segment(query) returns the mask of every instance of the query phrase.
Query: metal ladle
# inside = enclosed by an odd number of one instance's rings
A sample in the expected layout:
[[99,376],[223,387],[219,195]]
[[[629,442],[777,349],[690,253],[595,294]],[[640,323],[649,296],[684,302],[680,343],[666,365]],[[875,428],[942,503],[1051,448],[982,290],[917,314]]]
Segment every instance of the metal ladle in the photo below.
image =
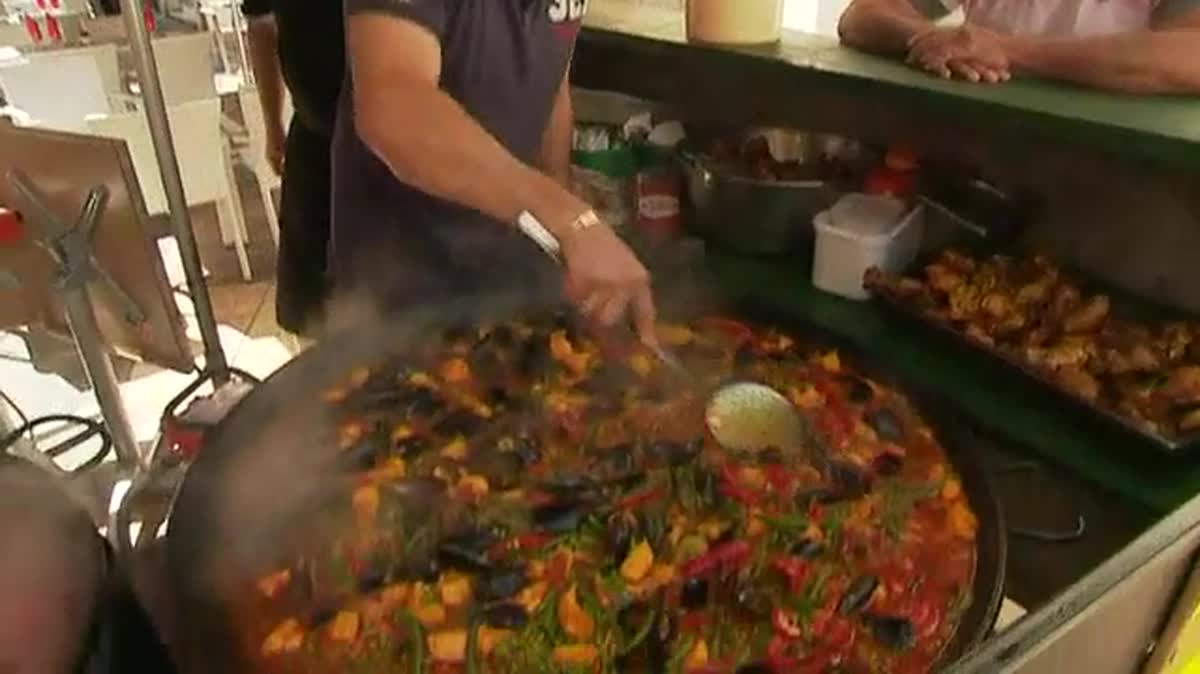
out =
[[[789,399],[776,390],[763,384],[751,382],[735,382],[721,386],[710,397],[705,409],[706,423],[715,440],[724,448],[736,451],[755,452],[771,447],[783,450],[794,450],[806,448],[808,443],[805,423]],[[517,228],[557,263],[562,263],[561,248],[555,236],[530,212],[522,212],[517,220]],[[695,379],[672,353],[659,348],[655,354],[661,362],[683,379],[695,383]]]
[[745,452],[758,452],[770,447],[785,451],[808,451],[806,424],[790,400],[776,390],[763,384],[743,381],[727,384],[716,390],[709,398],[705,412],[706,423],[715,440],[726,449]]

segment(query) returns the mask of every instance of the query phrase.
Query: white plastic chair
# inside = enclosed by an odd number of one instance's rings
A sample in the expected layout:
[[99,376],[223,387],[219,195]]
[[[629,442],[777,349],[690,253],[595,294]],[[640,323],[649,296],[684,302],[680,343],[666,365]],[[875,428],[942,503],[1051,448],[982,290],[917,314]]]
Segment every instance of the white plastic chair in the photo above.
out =
[[[215,98],[169,107],[168,114],[188,206],[215,202],[221,227],[231,231],[243,279],[248,282],[253,279],[246,247],[248,234],[234,175],[229,147],[222,135],[220,101]],[[149,214],[167,213],[168,208],[153,144],[144,115],[140,112],[90,118],[87,123],[93,134],[126,140]]]
[[214,80],[215,64],[213,59],[211,38],[207,33],[197,32],[154,39],[152,45],[159,72],[165,100],[168,106],[175,106],[194,101],[213,99],[217,96]]
[[[238,91],[239,102],[243,117],[244,129],[243,143],[239,149],[239,158],[242,164],[249,168],[255,176],[266,214],[269,228],[275,244],[279,245],[279,221],[273,195],[274,191],[281,187],[281,179],[270,165],[266,155],[267,144],[265,135],[264,116],[257,90],[253,88],[244,88]],[[293,113],[290,96],[285,96],[283,119],[284,128],[288,129]]]
[[0,85],[3,89],[8,104],[27,113],[37,125],[52,129],[79,132],[87,130],[86,118],[90,115],[107,114],[111,108],[101,68],[93,54],[67,50],[6,62],[0,66]]

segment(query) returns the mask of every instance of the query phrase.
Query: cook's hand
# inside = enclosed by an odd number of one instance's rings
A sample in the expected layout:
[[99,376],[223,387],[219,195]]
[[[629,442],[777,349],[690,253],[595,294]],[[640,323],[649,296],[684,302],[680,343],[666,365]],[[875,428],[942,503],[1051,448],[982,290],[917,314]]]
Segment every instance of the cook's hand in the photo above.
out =
[[269,127],[266,131],[266,146],[265,151],[268,164],[277,175],[282,176],[286,152],[286,141],[287,135],[281,126],[273,129]]
[[1010,79],[1010,64],[1002,35],[974,25],[964,25],[956,28],[935,28],[915,36],[909,43],[908,63],[947,79],[954,78],[983,83],[1000,83]]
[[639,339],[648,346],[658,348],[655,332],[656,314],[649,273],[626,244],[605,224],[599,224],[580,231],[573,232],[560,241],[566,270],[568,294],[578,303],[582,313],[605,327],[616,326],[632,316]]

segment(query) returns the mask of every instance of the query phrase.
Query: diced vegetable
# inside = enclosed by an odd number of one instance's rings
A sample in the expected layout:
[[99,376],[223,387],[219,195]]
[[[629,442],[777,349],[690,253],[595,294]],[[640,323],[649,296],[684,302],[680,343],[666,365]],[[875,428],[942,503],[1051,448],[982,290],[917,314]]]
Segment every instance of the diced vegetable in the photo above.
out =
[[679,575],[684,579],[702,576],[718,569],[736,568],[742,566],[750,559],[753,550],[751,545],[748,541],[736,540],[717,546],[704,555],[689,561],[680,568]]
[[472,591],[470,579],[465,576],[457,574],[444,574],[439,582],[439,593],[443,604],[450,607],[455,607],[464,605],[471,599]]
[[962,484],[956,479],[949,479],[944,484],[941,493],[942,498],[947,501],[956,501],[962,496]]
[[395,457],[388,459],[380,466],[372,471],[368,477],[368,481],[376,483],[384,483],[394,481],[406,476],[407,466],[403,458]]
[[965,501],[959,500],[951,508],[949,514],[949,519],[952,530],[958,536],[965,538],[973,538],[979,525],[976,517],[971,511],[969,507]]
[[479,499],[487,495],[489,492],[490,485],[484,476],[468,474],[463,476],[458,485],[460,492],[470,496],[473,499]]
[[341,611],[336,616],[330,626],[329,631],[330,638],[336,641],[347,643],[351,643],[357,638],[361,624],[361,620],[358,613],[351,611]]
[[463,383],[470,379],[471,375],[470,367],[464,358],[454,358],[445,362],[441,369],[441,375],[444,381],[451,384],[458,384]]
[[275,628],[264,641],[262,648],[262,653],[269,656],[297,651],[303,645],[304,637],[304,630],[299,620],[293,618],[285,621]]
[[550,335],[550,350],[553,357],[573,373],[579,375],[586,373],[590,364],[590,356],[587,352],[576,351],[564,331],[558,330]]
[[292,573],[290,569],[286,569],[260,579],[257,584],[258,591],[268,598],[275,598],[291,583]]
[[635,583],[643,579],[650,570],[654,562],[654,554],[653,550],[647,541],[643,540],[631,550],[621,566],[621,573],[623,578],[630,583]]
[[428,637],[428,647],[433,659],[441,662],[460,663],[465,661],[468,637],[467,629],[450,629],[431,633]]
[[579,641],[586,641],[591,639],[595,631],[595,621],[579,603],[577,595],[577,588],[573,586],[559,598],[558,609],[558,617],[563,630],[570,636]]
[[380,501],[380,496],[378,488],[374,485],[365,485],[355,490],[352,499],[353,508],[360,524],[368,524],[373,523],[377,515]]
[[467,444],[464,438],[459,437],[453,440],[442,448],[439,453],[442,458],[458,461],[465,460],[467,453]]
[[447,617],[445,607],[440,604],[430,604],[413,609],[413,614],[420,623],[427,628],[434,628],[440,626],[445,622]]
[[707,665],[709,660],[709,653],[707,644],[704,639],[697,639],[691,651],[685,661],[685,671],[701,668]]
[[544,581],[540,581],[532,584],[523,589],[516,597],[516,602],[524,608],[528,613],[532,613],[537,610],[545,599],[549,592],[550,586],[548,582]]
[[591,644],[560,645],[553,650],[553,661],[559,665],[584,667],[593,665],[599,655],[598,647]]
[[821,356],[820,361],[821,367],[827,371],[833,373],[838,373],[841,371],[842,367],[840,356],[837,351],[831,351]]
[[513,632],[510,630],[492,628],[488,626],[484,625],[478,628],[478,646],[479,652],[485,656],[490,656],[500,644],[513,636]]

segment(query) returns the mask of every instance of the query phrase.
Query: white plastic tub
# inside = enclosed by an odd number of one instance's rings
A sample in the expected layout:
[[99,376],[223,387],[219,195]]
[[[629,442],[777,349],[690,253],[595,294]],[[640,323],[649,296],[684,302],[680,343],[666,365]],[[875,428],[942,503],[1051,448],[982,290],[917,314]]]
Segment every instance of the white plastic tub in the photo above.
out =
[[922,234],[924,215],[923,205],[906,212],[904,203],[890,197],[858,194],[850,194],[841,198],[832,208],[817,215],[814,221],[816,236],[812,281],[818,289],[852,299],[865,301],[870,295],[863,285],[864,274],[873,266],[894,273],[901,271],[913,262],[918,252]]
[[686,12],[687,34],[689,41],[716,44],[743,45],[766,44],[777,42],[781,39],[784,0],[686,0]]

